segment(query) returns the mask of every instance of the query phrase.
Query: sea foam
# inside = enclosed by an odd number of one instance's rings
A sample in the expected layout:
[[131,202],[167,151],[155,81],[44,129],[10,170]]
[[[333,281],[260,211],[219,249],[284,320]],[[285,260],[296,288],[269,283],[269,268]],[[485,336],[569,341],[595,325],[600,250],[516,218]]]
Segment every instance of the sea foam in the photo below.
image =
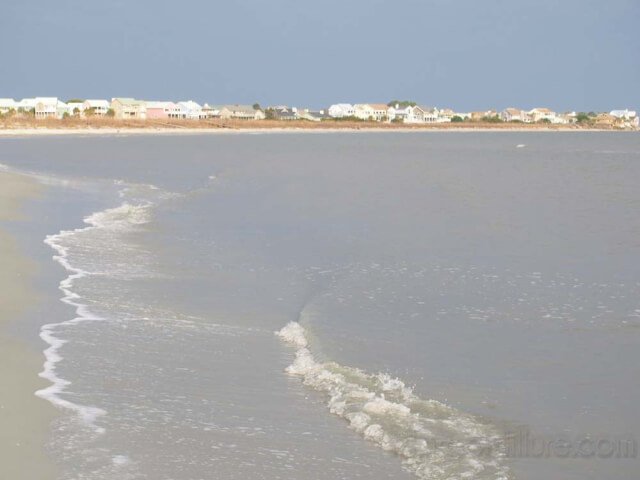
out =
[[327,405],[330,412],[346,420],[351,428],[384,450],[397,454],[401,459],[405,469],[422,479],[456,479],[469,478],[505,480],[511,475],[504,463],[504,448],[500,434],[495,427],[437,401],[420,399],[403,381],[385,374],[370,374],[359,369],[345,366],[332,362],[321,363],[316,361],[309,347],[309,342],[304,328],[299,322],[291,322],[275,334],[296,348],[294,362],[286,368],[287,373],[300,377],[305,385],[326,394],[328,398]]
[[118,207],[97,212],[84,219],[89,226],[73,230],[66,230],[54,235],[47,236],[45,241],[56,253],[53,258],[69,272],[68,276],[60,282],[59,288],[63,293],[61,301],[75,308],[76,316],[72,319],[61,322],[42,325],[39,336],[48,346],[44,352],[45,358],[44,367],[39,376],[51,382],[51,385],[36,392],[36,395],[50,402],[57,407],[75,412],[80,420],[97,434],[103,434],[105,429],[97,425],[98,418],[107,414],[106,410],[93,406],[81,405],[62,397],[72,383],[57,374],[56,367],[63,359],[61,352],[67,341],[59,336],[59,329],[85,322],[105,320],[90,311],[88,307],[82,303],[80,296],[72,290],[75,280],[95,274],[71,264],[69,252],[68,240],[72,237],[97,229],[116,231],[122,231],[148,222],[150,205],[132,205],[125,203]]

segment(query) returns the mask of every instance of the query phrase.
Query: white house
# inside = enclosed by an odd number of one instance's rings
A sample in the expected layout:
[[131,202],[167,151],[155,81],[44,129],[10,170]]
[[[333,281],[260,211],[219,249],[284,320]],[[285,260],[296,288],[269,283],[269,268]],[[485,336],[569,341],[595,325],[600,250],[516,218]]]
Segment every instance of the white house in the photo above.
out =
[[187,101],[183,101],[176,103],[180,109],[182,118],[194,120],[203,119],[207,117],[206,112],[203,112],[202,106],[192,100]]
[[524,122],[528,120],[528,116],[527,112],[511,107],[509,107],[500,112],[500,118],[505,122],[514,122],[512,121]]
[[362,120],[371,120],[379,122],[384,120],[385,121],[389,119],[389,107],[385,104],[355,104],[354,107],[356,117]]
[[551,123],[560,123],[556,113],[547,108],[542,108],[538,107],[533,109],[528,112],[529,117],[530,117],[532,122],[547,121]]
[[205,118],[219,118],[220,116],[220,110],[222,107],[218,105],[210,105],[206,102],[202,108],[202,110],[205,116]]
[[413,107],[409,105],[405,106],[400,106],[399,104],[395,104],[388,109],[388,119],[391,121],[395,121],[399,122],[408,123],[408,118],[412,113]]
[[65,105],[67,105],[68,113],[71,115],[82,115],[84,111],[84,102],[69,102]]
[[62,118],[66,112],[67,115],[69,112],[67,104],[54,97],[37,97],[35,100],[35,115],[36,119],[58,118]]
[[94,99],[88,99],[83,103],[83,107],[82,109],[83,113],[89,110],[91,111],[93,115],[102,116],[106,115],[110,107],[110,103],[106,100]]
[[18,111],[29,112],[33,110],[35,110],[36,102],[37,104],[36,98],[24,98],[19,102],[15,103]]
[[355,109],[353,105],[346,103],[342,103],[336,104],[330,106],[328,110],[328,116],[335,118],[340,118],[351,117],[355,116]]
[[0,114],[5,114],[13,110],[17,110],[17,102],[13,99],[4,98],[0,98]]
[[610,115],[618,119],[623,121],[623,126],[629,127],[636,128],[640,127],[640,117],[638,117],[637,112],[626,109],[624,110],[614,110],[610,112]]
[[627,109],[623,110],[613,110],[609,113],[613,116],[620,119],[631,120],[637,117],[637,115],[636,111],[632,111]]

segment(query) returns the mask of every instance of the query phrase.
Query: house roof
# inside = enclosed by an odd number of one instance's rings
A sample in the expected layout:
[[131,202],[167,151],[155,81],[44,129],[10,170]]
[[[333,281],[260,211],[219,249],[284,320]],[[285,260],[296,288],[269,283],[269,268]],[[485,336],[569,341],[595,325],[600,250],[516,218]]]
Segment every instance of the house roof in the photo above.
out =
[[176,104],[170,101],[147,101],[146,104],[147,109],[168,109],[175,108]]
[[250,105],[225,105],[220,108],[224,108],[231,111],[235,113],[241,113],[254,115],[257,111]]
[[117,98],[113,98],[112,103],[117,101],[119,103],[124,106],[144,106],[145,102],[143,101],[134,99],[134,98],[119,97]]
[[85,100],[85,103],[89,105],[90,108],[109,108],[109,103],[107,100],[93,99],[87,99],[89,100]]
[[186,108],[192,110],[201,110],[202,108],[203,107],[194,101],[190,100],[188,101],[182,101],[178,102],[178,105]]
[[506,112],[511,115],[521,115],[522,113],[522,111],[518,109],[509,107],[511,108],[506,108],[505,111]]
[[5,107],[3,108],[10,107],[14,107],[16,104],[15,100],[7,98],[0,98],[0,107]]
[[387,111],[390,107],[388,105],[384,104],[376,103],[378,104],[368,104],[375,110],[383,110]]
[[56,97],[37,97],[36,96],[35,101],[36,104],[40,103],[47,104],[57,104],[58,102],[58,98]]

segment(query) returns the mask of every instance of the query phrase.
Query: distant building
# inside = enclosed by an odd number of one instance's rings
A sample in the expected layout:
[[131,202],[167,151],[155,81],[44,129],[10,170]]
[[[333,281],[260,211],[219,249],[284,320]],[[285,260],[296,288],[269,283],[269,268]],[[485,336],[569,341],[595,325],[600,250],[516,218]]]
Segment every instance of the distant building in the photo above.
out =
[[15,103],[18,111],[27,112],[34,111],[37,103],[36,98],[24,98],[19,102]]
[[412,116],[413,106],[408,105],[402,106],[396,103],[396,104],[391,106],[388,110],[388,117],[390,121],[394,121],[398,122],[409,123],[408,118]]
[[53,97],[37,97],[35,100],[35,118],[41,120],[51,118],[62,118],[64,115],[69,113],[68,106],[57,98]]
[[309,109],[301,109],[303,110],[298,110],[298,114],[300,119],[317,122],[331,118],[325,110],[314,111]]
[[183,101],[176,103],[180,109],[182,117],[186,119],[195,120],[203,119],[207,118],[207,113],[203,111],[202,106],[192,100],[187,101]]
[[205,118],[219,118],[220,116],[220,110],[223,106],[211,105],[205,103],[202,108],[203,113],[205,116]]
[[[511,122],[515,121],[520,122],[524,122],[528,120],[528,116],[527,112],[522,111],[522,110],[511,107],[503,110],[500,114],[500,119],[506,122]],[[483,118],[488,115],[484,115]]]
[[638,117],[636,111],[626,109],[624,110],[611,110],[610,115],[620,119],[629,120],[631,120]]
[[290,108],[285,106],[278,106],[269,108],[274,120],[288,121],[292,121],[299,120],[300,116],[297,108],[293,107]]
[[146,119],[174,119],[183,118],[181,108],[173,102],[169,101],[146,101]]
[[106,100],[92,99],[87,99],[83,104],[83,111],[85,114],[89,111],[94,115],[98,116],[102,116],[106,115],[110,107],[110,103]]
[[389,120],[389,106],[385,104],[355,104],[354,107],[355,113],[355,117],[364,120],[368,120],[380,122]]
[[613,115],[606,113],[601,113],[596,116],[595,121],[595,125],[601,127],[607,127],[609,128],[615,126],[619,123],[619,118]]
[[146,119],[146,105],[144,101],[138,100],[131,98],[113,98],[110,108],[114,111],[115,118],[120,119]]
[[17,108],[17,103],[14,99],[4,98],[0,98],[0,114],[5,114],[13,110],[13,111],[17,111],[18,107]]
[[69,115],[75,115],[79,116],[83,114],[84,110],[84,102],[68,102],[67,105]]
[[558,123],[557,114],[551,110],[547,108],[535,108],[527,112],[532,122],[547,121],[551,123]]
[[332,105],[328,108],[328,115],[331,117],[336,118],[355,117],[355,107],[351,104],[345,103],[336,104]]
[[223,105],[219,111],[219,117],[225,119],[259,120],[265,120],[265,115],[263,111],[254,109],[253,106],[247,105]]

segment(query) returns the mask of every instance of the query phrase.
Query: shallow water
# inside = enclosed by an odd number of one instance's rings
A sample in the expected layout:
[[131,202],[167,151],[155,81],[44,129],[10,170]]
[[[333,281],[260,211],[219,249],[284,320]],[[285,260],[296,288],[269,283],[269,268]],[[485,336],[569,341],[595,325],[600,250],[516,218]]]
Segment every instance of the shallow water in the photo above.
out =
[[[47,241],[67,271],[60,294],[71,305],[43,323],[42,337],[50,346],[47,374],[54,386],[41,394],[67,412],[53,428],[51,450],[60,461],[65,479],[336,478],[636,478],[638,459],[570,458],[513,450],[512,433],[526,431],[537,439],[637,439],[640,434],[638,369],[640,334],[640,216],[640,139],[636,134],[594,133],[467,133],[281,134],[222,136],[2,139],[0,162],[22,171],[38,172],[61,189],[61,180],[72,181],[60,194],[60,233],[51,231]],[[82,223],[78,213],[87,201],[102,205]]]

